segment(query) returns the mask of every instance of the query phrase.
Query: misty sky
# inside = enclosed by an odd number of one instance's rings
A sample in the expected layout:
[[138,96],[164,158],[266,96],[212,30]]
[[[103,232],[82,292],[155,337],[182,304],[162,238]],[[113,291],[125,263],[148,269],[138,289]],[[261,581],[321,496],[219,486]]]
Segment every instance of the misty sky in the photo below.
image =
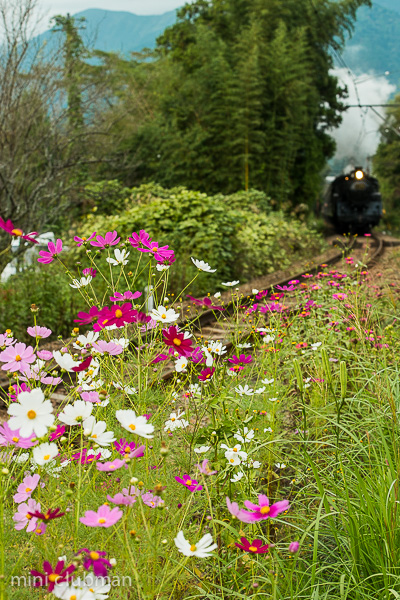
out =
[[126,11],[141,15],[154,14],[160,14],[178,8],[184,4],[186,0],[39,0],[39,4],[42,12],[51,15],[58,13],[74,13],[82,11],[89,8],[99,8],[117,11]]

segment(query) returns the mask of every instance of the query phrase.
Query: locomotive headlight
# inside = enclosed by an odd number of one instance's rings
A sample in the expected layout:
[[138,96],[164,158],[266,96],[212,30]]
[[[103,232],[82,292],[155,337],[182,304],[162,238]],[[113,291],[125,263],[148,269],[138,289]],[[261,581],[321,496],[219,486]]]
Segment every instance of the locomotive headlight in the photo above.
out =
[[358,181],[359,180],[363,179],[364,175],[364,174],[362,170],[357,170],[355,173],[355,177]]

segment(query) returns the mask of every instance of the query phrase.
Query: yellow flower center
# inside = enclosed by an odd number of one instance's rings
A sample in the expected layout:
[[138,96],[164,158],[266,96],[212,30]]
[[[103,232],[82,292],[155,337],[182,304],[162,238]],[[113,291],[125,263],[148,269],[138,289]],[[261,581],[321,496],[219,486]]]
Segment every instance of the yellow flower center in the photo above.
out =
[[250,546],[249,549],[250,552],[257,552],[258,548],[254,546]]
[[69,600],[77,600],[77,596],[74,594],[70,596]]
[[99,524],[104,524],[106,521],[106,519],[102,518],[101,517],[98,521]]
[[130,453],[131,450],[129,446],[127,446],[124,450],[125,453]]
[[28,488],[25,489],[26,494],[27,493],[32,491],[32,489],[28,487]]
[[82,241],[86,241],[88,239],[86,237],[82,237]]
[[23,234],[22,230],[18,229],[13,229],[11,233],[16,236],[22,236]]
[[192,480],[188,479],[187,481],[186,479],[186,484],[189,485],[193,484],[192,483]]
[[17,443],[19,441],[19,437],[14,436],[12,439],[13,442]]
[[94,551],[91,551],[89,555],[92,560],[98,560],[100,557],[99,553]]
[[97,434],[92,434],[91,438],[92,437],[93,438],[97,438]]
[[52,582],[56,582],[61,576],[55,573],[51,573],[48,577],[49,581]]
[[173,423],[176,419],[175,418],[171,418],[171,420]]
[[263,506],[260,511],[262,515],[263,514],[264,516],[264,514],[268,514],[270,511],[270,507],[268,506]]
[[119,309],[118,308],[115,312],[115,317],[120,318],[124,315],[123,314],[121,310]]
[[27,520],[30,520],[32,517],[33,516],[29,513],[27,513],[26,516]]
[[179,347],[182,343],[182,341],[180,339],[176,338],[173,339],[173,344]]
[[133,424],[130,424],[129,427],[133,432],[136,428],[137,427]]
[[116,467],[116,465],[110,465],[110,469],[115,469]]
[[238,451],[236,447],[234,447],[233,450],[235,452],[237,452]]
[[21,356],[20,355],[16,355],[15,357],[15,361],[18,362],[22,360]]
[[166,314],[163,314],[161,315],[162,319],[166,319]]
[[235,462],[233,458],[229,460],[231,461],[229,462],[234,463]]
[[194,552],[197,550],[196,545],[191,545],[190,548],[191,551]]
[[31,419],[31,420],[36,418],[36,412],[33,410],[29,410],[27,414],[28,418]]
[[50,456],[49,454],[46,455],[42,458],[45,460],[49,460]]

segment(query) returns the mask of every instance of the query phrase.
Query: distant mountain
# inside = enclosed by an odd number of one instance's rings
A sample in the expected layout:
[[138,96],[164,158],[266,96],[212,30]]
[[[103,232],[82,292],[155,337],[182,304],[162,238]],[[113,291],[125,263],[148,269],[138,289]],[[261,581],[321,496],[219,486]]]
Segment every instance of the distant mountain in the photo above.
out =
[[362,7],[357,12],[357,20],[353,36],[347,42],[343,57],[347,64],[356,74],[374,72],[379,75],[389,71],[388,80],[399,88],[400,78],[400,0],[380,0],[373,4],[373,8]]
[[[176,21],[176,10],[170,11],[160,15],[142,16],[127,12],[98,9],[88,9],[73,15],[76,17],[82,17],[86,18],[85,30],[80,32],[86,44],[90,47],[109,52],[120,52],[124,54],[140,51],[144,48],[154,48],[156,39],[165,29]],[[45,43],[52,45],[58,36],[49,30],[40,35],[35,39],[40,43]]]

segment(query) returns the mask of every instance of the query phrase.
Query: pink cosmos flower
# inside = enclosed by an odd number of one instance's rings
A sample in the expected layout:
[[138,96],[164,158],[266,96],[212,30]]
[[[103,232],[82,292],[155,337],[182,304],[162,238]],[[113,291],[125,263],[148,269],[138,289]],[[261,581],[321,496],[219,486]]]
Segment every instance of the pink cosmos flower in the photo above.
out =
[[119,355],[119,354],[123,353],[124,349],[121,345],[111,341],[107,342],[103,340],[99,340],[98,342],[94,342],[92,345],[93,348],[102,354],[107,353],[113,356]]
[[175,350],[182,356],[189,356],[193,353],[192,341],[190,338],[185,340],[185,335],[183,332],[179,332],[177,326],[172,326],[167,330],[165,329],[162,331],[163,335],[163,340],[166,345],[171,347]]
[[33,586],[38,587],[47,586],[49,593],[53,591],[56,584],[58,584],[69,581],[71,579],[71,575],[75,570],[75,566],[71,565],[64,570],[64,561],[59,560],[54,568],[52,566],[47,560],[43,562],[43,574],[36,570],[31,570],[30,573],[34,578]]
[[196,464],[195,466],[202,474],[207,475],[209,476],[217,473],[219,471],[213,470],[215,471],[210,470],[210,469],[208,466],[209,459],[204,459],[200,466],[200,464]]
[[33,238],[38,235],[38,232],[32,232],[24,235],[21,229],[15,227],[11,220],[4,221],[0,216],[0,228],[2,229],[14,237],[19,237],[26,240],[36,244],[39,242]]
[[238,518],[239,512],[240,512],[239,505],[235,502],[231,502],[229,498],[227,496],[226,499],[227,507],[229,511],[234,517]]
[[128,240],[133,247],[136,248],[142,247],[145,243],[147,245],[151,240],[150,236],[144,230],[140,230],[139,235],[135,232],[132,233],[132,235]]
[[15,384],[9,388],[9,399],[12,401],[17,401],[18,396],[22,391],[26,391],[30,392],[31,388],[24,383],[20,383],[20,385]]
[[86,511],[84,516],[79,519],[82,523],[90,527],[102,527],[107,528],[112,526],[119,521],[123,517],[123,513],[120,509],[116,508],[110,509],[110,507],[106,505],[103,505],[98,508],[97,512],[93,511]]
[[99,393],[95,391],[92,391],[88,392],[82,392],[80,395],[82,399],[86,402],[97,403],[101,402],[100,401]]
[[24,343],[19,342],[12,346],[8,347],[0,353],[0,361],[6,363],[2,366],[2,370],[6,370],[12,372],[19,371],[22,373],[28,368],[30,364],[34,362],[36,358],[33,348],[30,346],[27,347]]
[[144,242],[144,247],[140,248],[139,246],[138,249],[139,251],[147,253],[152,253],[157,262],[162,262],[166,259],[170,259],[174,255],[174,251],[170,250],[168,246],[164,246],[160,247],[160,246],[157,242],[153,242],[149,240],[148,242]]
[[19,504],[17,511],[12,518],[15,523],[15,530],[22,530],[28,524],[26,531],[31,532],[35,530],[37,523],[37,518],[31,516],[30,512],[31,513],[41,508],[40,504],[31,498],[29,498],[27,503],[23,503]]
[[263,546],[262,540],[257,539],[250,542],[244,537],[241,537],[241,544],[235,542],[235,546],[241,549],[246,552],[253,554],[263,554],[269,552],[269,545],[267,544]]
[[114,441],[113,445],[116,448],[117,452],[123,455],[127,454],[135,450],[136,446],[135,442],[132,442],[128,443],[125,438],[122,438],[118,441]]
[[74,236],[74,241],[77,242],[77,247],[79,247],[83,244],[88,244],[86,243],[90,241],[96,236],[96,232],[93,232],[88,238],[84,237],[80,238],[79,236]]
[[209,381],[212,377],[215,371],[215,367],[209,368],[208,366],[206,369],[202,370],[198,378],[201,381]]
[[267,496],[261,494],[258,496],[259,506],[247,500],[244,503],[246,508],[250,509],[250,512],[240,508],[239,514],[235,515],[239,520],[246,523],[250,523],[260,521],[269,518],[274,518],[279,514],[289,509],[290,505],[288,500],[279,501],[272,505],[269,505],[269,500]]
[[34,442],[31,440],[37,436],[33,433],[27,438],[21,437],[18,429],[13,431],[9,426],[7,421],[2,424],[0,424],[0,446],[4,446],[11,445],[20,448],[26,449],[34,446],[40,442],[36,441]]
[[233,371],[243,370],[245,365],[250,364],[253,360],[251,355],[247,356],[244,355],[246,354],[240,354],[239,358],[235,355],[231,358],[228,359],[228,362],[232,363],[234,366],[229,369]]
[[144,503],[145,504],[150,507],[153,508],[164,505],[164,501],[160,496],[154,495],[149,492],[142,494],[141,498]]
[[189,297],[192,301],[194,303],[200,306],[203,306],[213,310],[224,311],[225,309],[224,307],[220,306],[215,306],[213,305],[211,300],[209,297],[205,297],[202,299],[197,299],[188,294],[187,297]]
[[[62,378],[60,377],[56,377],[50,376],[45,373],[42,373],[40,377],[41,384],[42,383],[46,385],[57,385],[62,382]],[[27,372],[28,371],[24,372],[27,373]]]
[[13,344],[13,343],[17,341],[13,339],[15,338],[9,337],[6,333],[4,334],[0,334],[0,348],[9,346]]
[[27,329],[27,333],[33,337],[44,338],[46,338],[50,336],[52,332],[52,330],[45,327],[36,326],[34,327],[28,327]]
[[40,475],[38,473],[33,475],[29,475],[25,477],[21,484],[17,487],[17,493],[13,497],[14,501],[18,504],[25,501],[30,498],[32,493],[36,488],[40,479]]
[[100,317],[96,324],[92,327],[96,331],[101,331],[104,327],[114,325],[121,327],[128,323],[136,322],[138,312],[133,308],[131,303],[125,303],[121,305],[115,304],[110,307],[111,308],[105,307],[102,311]]
[[82,274],[85,276],[90,276],[93,278],[95,278],[97,273],[97,270],[93,268],[89,267],[91,268],[86,268],[82,270]]
[[126,467],[127,466],[125,461],[120,459],[116,459],[113,461],[108,461],[104,463],[98,462],[97,461],[96,466],[97,470],[105,472],[111,472],[116,470],[124,466]]
[[141,495],[140,491],[133,486],[129,488],[122,488],[122,492],[118,493],[113,497],[107,494],[107,499],[111,502],[118,505],[130,505],[134,504]]
[[55,245],[52,241],[48,243],[48,252],[44,251],[39,251],[40,257],[36,260],[44,264],[49,264],[61,253],[62,249],[62,240],[58,238]]
[[83,567],[88,571],[92,565],[95,577],[107,577],[108,573],[108,569],[112,569],[112,565],[108,560],[104,558],[107,554],[106,552],[96,551],[91,551],[86,548],[82,548],[77,554],[85,553],[86,557],[84,558]]
[[65,432],[66,428],[65,425],[62,425],[58,424],[55,431],[51,433],[49,437],[49,441],[51,442],[63,436]]
[[190,478],[189,475],[185,474],[182,479],[176,475],[175,480],[183,485],[192,492],[197,491],[201,491],[203,488],[203,486],[199,485],[199,482],[195,480]]
[[95,306],[92,306],[89,311],[88,313],[82,311],[77,313],[78,319],[73,320],[80,325],[84,325],[89,324],[95,321],[99,318],[101,312],[102,311]]
[[53,356],[52,352],[45,350],[41,350],[37,352],[37,356],[39,359],[47,361],[52,359],[53,357]]
[[289,546],[289,552],[293,553],[297,553],[297,552],[299,549],[299,542],[297,541],[293,541],[295,542],[291,542]]
[[128,454],[127,457],[131,459],[135,458],[139,458],[144,456],[145,449],[145,445],[141,445],[139,446]]
[[134,300],[138,298],[142,295],[142,292],[137,291],[135,292],[127,291],[123,294],[119,292],[116,292],[115,295],[110,297],[110,301],[117,302],[117,301],[130,300]]
[[95,240],[91,240],[90,243],[93,246],[105,249],[111,246],[117,245],[121,239],[118,235],[116,229],[112,232],[107,232],[104,238],[99,234],[97,235]]

